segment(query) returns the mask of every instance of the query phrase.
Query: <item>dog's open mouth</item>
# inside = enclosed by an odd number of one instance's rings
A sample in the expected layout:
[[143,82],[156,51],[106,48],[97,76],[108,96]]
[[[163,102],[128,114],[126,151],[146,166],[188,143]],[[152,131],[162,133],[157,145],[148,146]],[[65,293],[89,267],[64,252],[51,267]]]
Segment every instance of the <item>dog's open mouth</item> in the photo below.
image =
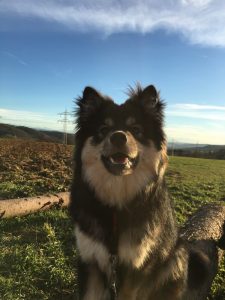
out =
[[130,162],[129,157],[121,153],[116,153],[109,157],[111,163],[114,164],[120,164],[127,165],[131,163],[131,160]]
[[104,164],[108,171],[109,171],[115,175],[119,175],[130,174],[137,164],[138,160],[138,156],[134,158],[132,158],[128,155],[123,153],[115,153],[109,156],[102,156],[102,160]]

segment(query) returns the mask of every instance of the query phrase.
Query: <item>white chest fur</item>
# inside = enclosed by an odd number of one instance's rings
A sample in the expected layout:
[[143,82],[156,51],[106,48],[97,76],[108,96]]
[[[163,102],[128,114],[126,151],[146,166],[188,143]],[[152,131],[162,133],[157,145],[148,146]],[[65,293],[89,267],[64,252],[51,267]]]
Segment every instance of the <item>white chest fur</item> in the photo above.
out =
[[[157,229],[152,234],[146,233],[140,243],[135,243],[130,232],[122,234],[119,240],[118,251],[118,255],[119,261],[138,269],[142,266],[151,252],[155,246],[155,241],[154,237],[156,233]],[[109,275],[111,273],[110,262],[110,254],[107,248],[99,241],[95,240],[90,236],[86,234],[80,230],[79,226],[76,226],[75,230],[75,234],[77,242],[77,246],[79,250],[82,260],[86,262],[97,262],[97,263],[102,271]]]

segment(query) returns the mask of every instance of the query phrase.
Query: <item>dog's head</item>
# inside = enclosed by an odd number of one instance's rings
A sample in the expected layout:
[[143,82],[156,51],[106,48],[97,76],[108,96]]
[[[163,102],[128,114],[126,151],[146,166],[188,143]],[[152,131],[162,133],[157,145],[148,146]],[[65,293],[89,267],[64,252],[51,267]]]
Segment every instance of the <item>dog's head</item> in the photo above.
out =
[[[157,179],[165,168],[166,160],[166,146],[165,135],[163,129],[163,110],[164,104],[160,99],[159,94],[153,85],[151,85],[143,89],[139,86],[135,89],[129,89],[129,99],[124,103],[120,105],[115,104],[109,97],[104,96],[94,89],[90,87],[86,87],[81,98],[78,99],[77,122],[78,130],[76,134],[76,143],[79,149],[83,175],[88,182],[93,186],[106,184],[106,181],[111,181],[112,190],[118,188],[118,183],[132,182],[132,184],[142,186]],[[117,187],[113,187],[113,182],[116,182]]]

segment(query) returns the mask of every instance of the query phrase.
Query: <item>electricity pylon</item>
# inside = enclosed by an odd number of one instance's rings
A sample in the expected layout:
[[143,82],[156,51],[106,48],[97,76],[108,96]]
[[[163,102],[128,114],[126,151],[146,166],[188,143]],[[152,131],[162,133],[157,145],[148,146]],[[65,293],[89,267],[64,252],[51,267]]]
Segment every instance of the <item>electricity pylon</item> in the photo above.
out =
[[66,146],[67,144],[67,127],[68,123],[72,123],[72,121],[70,121],[68,117],[71,116],[73,116],[73,113],[67,111],[67,108],[64,112],[60,113],[57,114],[64,117],[63,118],[63,119],[58,120],[58,122],[62,122],[63,124],[63,131],[64,133],[63,138],[63,142]]

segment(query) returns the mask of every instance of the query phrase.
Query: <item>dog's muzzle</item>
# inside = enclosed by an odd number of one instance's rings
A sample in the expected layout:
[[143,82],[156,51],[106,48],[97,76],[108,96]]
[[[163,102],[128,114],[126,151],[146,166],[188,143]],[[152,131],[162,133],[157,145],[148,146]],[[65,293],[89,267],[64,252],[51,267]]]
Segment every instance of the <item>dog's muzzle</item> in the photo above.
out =
[[104,153],[102,156],[102,160],[106,169],[110,172],[115,175],[127,175],[131,173],[136,166],[138,162],[138,156],[137,145],[134,138],[130,135],[123,131],[115,131],[109,136],[105,144],[104,149]]

